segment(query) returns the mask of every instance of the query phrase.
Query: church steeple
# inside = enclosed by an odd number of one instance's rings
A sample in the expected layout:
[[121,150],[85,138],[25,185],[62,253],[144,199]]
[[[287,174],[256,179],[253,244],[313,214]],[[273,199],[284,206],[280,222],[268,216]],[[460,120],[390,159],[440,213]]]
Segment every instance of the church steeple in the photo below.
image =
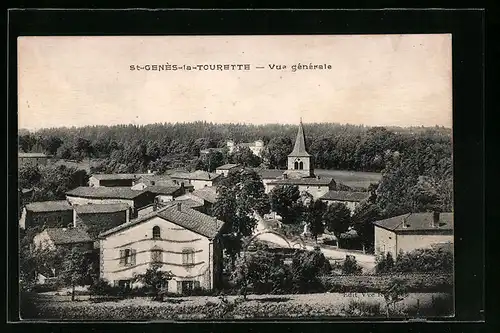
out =
[[312,157],[306,150],[306,146],[303,126],[301,118],[300,121],[294,147],[292,151],[288,156],[288,169],[286,172],[287,177],[289,176],[292,178],[299,178],[310,177],[314,176],[313,166],[311,161]]
[[288,156],[293,157],[307,157],[312,156],[306,151],[306,147],[304,133],[302,122],[302,118],[300,118],[300,121],[298,131],[296,138],[294,147],[292,151]]

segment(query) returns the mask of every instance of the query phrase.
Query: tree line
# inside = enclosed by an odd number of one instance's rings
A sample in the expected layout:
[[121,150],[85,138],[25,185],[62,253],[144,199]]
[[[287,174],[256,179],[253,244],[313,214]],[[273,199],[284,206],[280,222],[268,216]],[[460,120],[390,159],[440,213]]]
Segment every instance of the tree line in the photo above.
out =
[[[189,166],[193,168],[203,163],[200,150],[211,148],[224,148],[229,138],[237,142],[253,142],[257,140],[263,140],[266,146],[261,160],[253,161],[242,159],[250,164],[262,164],[269,168],[286,168],[286,157],[292,149],[297,130],[297,125],[268,124],[264,125],[232,124],[216,124],[204,122],[160,124],[143,125],[90,126],[78,128],[59,128],[43,129],[33,133],[20,132],[19,137],[19,150],[25,152],[44,152],[62,159],[80,160],[88,158],[101,159],[100,172],[142,172],[148,169],[162,171],[172,168]],[[439,152],[441,157],[451,157],[451,130],[443,127],[423,128],[397,128],[371,127],[325,123],[305,124],[305,133],[309,151],[314,157],[316,168],[327,169],[342,169],[379,172],[385,168],[394,154],[412,155],[416,147],[439,146],[443,149]],[[204,163],[202,167],[206,169],[216,164]],[[228,162],[230,158],[226,153],[221,162]]]

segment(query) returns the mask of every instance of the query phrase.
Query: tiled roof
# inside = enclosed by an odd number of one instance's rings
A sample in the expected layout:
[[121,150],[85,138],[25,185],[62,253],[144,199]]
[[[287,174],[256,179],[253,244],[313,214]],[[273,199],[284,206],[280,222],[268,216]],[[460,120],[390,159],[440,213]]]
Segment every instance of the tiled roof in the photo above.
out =
[[125,211],[130,208],[127,204],[123,203],[117,203],[115,204],[94,204],[74,205],[73,207],[77,214],[83,214],[104,213],[111,213],[116,212]]
[[[445,230],[449,231],[453,230],[453,213],[439,213],[439,223],[433,227],[433,212],[429,213],[415,213],[405,214],[379,221],[372,222],[377,226],[396,232],[407,231],[428,231]],[[405,222],[405,226],[403,226],[403,222]]]
[[81,197],[92,198],[105,198],[128,199],[133,199],[147,192],[146,190],[133,190],[128,187],[78,187],[66,193],[69,196]]
[[219,174],[207,172],[207,171],[198,170],[190,173],[184,173],[180,172],[172,174],[171,177],[174,178],[182,179],[199,180],[203,180],[208,181],[213,180],[221,176]]
[[133,174],[94,174],[90,177],[93,177],[99,180],[132,180],[138,178],[138,176]]
[[159,217],[176,224],[203,236],[210,238],[215,237],[223,225],[223,222],[215,218],[197,211],[187,206],[182,204],[182,202],[173,201],[172,204],[165,207],[159,210],[123,224],[104,232],[98,236],[102,238],[110,235],[114,233],[141,223],[155,217]]
[[329,191],[320,198],[320,199],[324,200],[345,201],[355,202],[359,202],[369,197],[371,193],[367,192],[361,192],[339,191]]
[[221,166],[220,166],[215,169],[217,170],[228,170],[241,166],[238,164],[226,164]]
[[301,121],[299,125],[298,131],[295,142],[294,147],[292,151],[288,156],[295,157],[305,157],[312,156],[306,151],[306,147],[305,140],[303,126]]
[[286,170],[270,169],[256,169],[255,171],[259,174],[262,179],[276,179],[279,177],[281,177]]
[[92,240],[85,230],[78,228],[47,228],[46,231],[48,235],[51,239],[56,245],[63,244],[67,244],[88,242],[92,242]]
[[193,191],[192,193],[193,195],[203,199],[211,203],[215,203],[217,200],[218,195],[217,192],[216,187],[212,186],[208,187],[201,188]]
[[333,179],[328,177],[315,178],[311,177],[312,178],[296,178],[280,179],[273,181],[269,182],[269,184],[278,185],[303,185],[320,186],[324,186],[328,185],[332,183]]
[[73,209],[69,202],[65,200],[61,200],[59,201],[55,201],[33,202],[26,205],[26,209],[27,211],[36,212],[48,212],[65,211],[69,211]]
[[194,208],[203,207],[203,204],[192,199],[187,199],[177,200],[176,198],[175,202],[181,202],[182,204],[183,205],[190,208]]
[[158,195],[158,194],[165,195],[171,195],[180,190],[182,188],[179,186],[175,186],[177,185],[171,186],[162,186],[152,185],[146,187],[145,190]]
[[18,155],[18,157],[25,158],[42,158],[47,157],[49,156],[43,153],[25,153],[19,152]]

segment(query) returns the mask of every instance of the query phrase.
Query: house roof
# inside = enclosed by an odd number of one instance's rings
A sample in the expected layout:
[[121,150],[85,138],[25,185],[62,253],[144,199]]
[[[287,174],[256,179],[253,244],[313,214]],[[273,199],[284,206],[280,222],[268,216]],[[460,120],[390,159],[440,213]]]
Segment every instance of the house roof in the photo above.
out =
[[276,179],[279,177],[281,177],[286,170],[270,169],[258,169],[256,170],[255,170],[260,176],[263,179]]
[[302,122],[303,121],[300,121],[298,130],[294,147],[292,151],[288,156],[295,157],[305,157],[312,156],[306,151],[306,147],[304,133]]
[[92,242],[92,240],[85,230],[78,228],[47,228],[46,231],[48,235],[55,245],[66,244],[79,243],[88,242]]
[[67,192],[66,195],[70,196],[90,198],[104,198],[127,199],[134,199],[149,191],[145,190],[133,190],[128,187],[85,187],[81,186],[83,187],[78,187],[72,190]]
[[118,203],[114,204],[92,204],[74,205],[73,207],[77,214],[85,214],[106,213],[111,213],[125,211],[129,209],[128,205],[124,203]]
[[158,195],[172,195],[174,194],[181,189],[181,187],[176,185],[172,186],[164,186],[154,185],[150,185],[145,188],[145,190]]
[[217,200],[218,195],[217,192],[216,187],[212,186],[208,187],[209,186],[192,191],[192,195],[193,195],[205,200],[211,203],[215,203]]
[[171,175],[172,178],[184,179],[197,180],[201,180],[210,181],[220,177],[220,174],[212,173],[206,171],[200,170],[196,170],[196,171],[189,173],[178,172]]
[[155,217],[159,217],[199,234],[209,238],[215,237],[225,223],[215,218],[197,211],[191,208],[187,205],[183,205],[182,202],[173,201],[172,204],[165,207],[157,211],[143,216],[139,218],[120,225],[100,234],[99,237],[103,238],[117,232],[149,220]]
[[47,212],[66,211],[70,211],[73,209],[69,202],[65,200],[61,200],[59,201],[55,201],[33,202],[26,205],[26,210],[32,212]]
[[220,166],[215,169],[217,170],[228,170],[241,166],[238,164],[226,164],[221,166]]
[[[448,231],[453,230],[453,213],[439,213],[439,224],[433,227],[433,212],[429,213],[415,213],[405,214],[378,221],[373,222],[373,224],[379,227],[396,232],[407,231],[427,231],[446,230]],[[406,226],[402,225],[404,221]]]
[[49,156],[43,153],[25,153],[19,152],[18,155],[18,157],[25,158],[42,158],[47,157]]
[[279,179],[269,182],[269,184],[278,185],[303,185],[320,186],[324,186],[329,185],[333,182],[333,178],[326,177],[317,178],[309,177],[311,178],[295,178]]
[[367,192],[361,192],[339,191],[334,191],[332,190],[323,195],[320,199],[323,200],[345,201],[354,202],[359,202],[369,197],[371,193]]
[[140,176],[133,174],[94,174],[90,177],[93,177],[99,180],[132,180],[137,178]]
[[192,199],[184,199],[180,200],[176,199],[175,202],[180,202],[187,207],[191,208],[195,208],[202,207],[203,205],[203,204]]

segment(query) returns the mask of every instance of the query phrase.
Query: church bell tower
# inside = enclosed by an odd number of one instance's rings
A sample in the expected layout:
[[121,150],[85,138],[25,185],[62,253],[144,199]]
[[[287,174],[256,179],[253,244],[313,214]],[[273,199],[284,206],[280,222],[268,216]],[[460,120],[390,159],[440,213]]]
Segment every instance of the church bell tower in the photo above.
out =
[[303,125],[301,118],[299,125],[298,131],[295,142],[294,147],[292,151],[288,156],[288,170],[284,173],[290,178],[301,178],[314,177],[314,170],[312,160],[312,156],[307,152],[306,147]]

